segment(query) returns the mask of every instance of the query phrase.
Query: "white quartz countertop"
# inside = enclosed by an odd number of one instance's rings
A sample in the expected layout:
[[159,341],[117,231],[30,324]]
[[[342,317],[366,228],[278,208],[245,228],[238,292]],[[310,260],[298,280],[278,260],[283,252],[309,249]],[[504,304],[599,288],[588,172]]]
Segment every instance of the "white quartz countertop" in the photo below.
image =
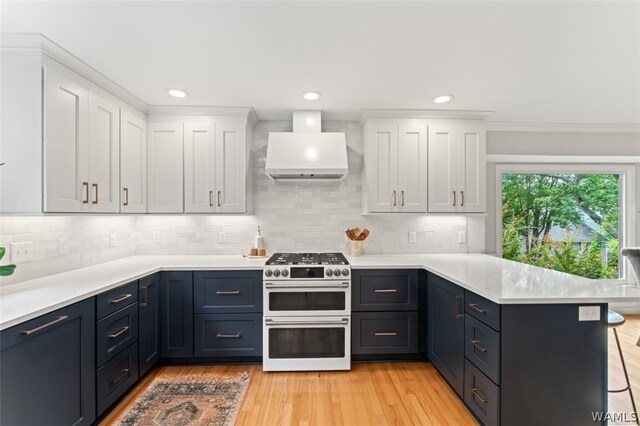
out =
[[[600,282],[479,254],[444,254],[440,255],[368,255],[348,258],[353,269],[386,268],[418,268],[430,271],[494,302],[502,304],[557,303],[602,303],[626,301],[640,301],[640,291],[637,287]],[[266,259],[249,259],[239,255],[169,255],[163,256],[135,256],[11,285],[0,287],[0,330],[2,330],[132,281],[162,270],[261,270]]]

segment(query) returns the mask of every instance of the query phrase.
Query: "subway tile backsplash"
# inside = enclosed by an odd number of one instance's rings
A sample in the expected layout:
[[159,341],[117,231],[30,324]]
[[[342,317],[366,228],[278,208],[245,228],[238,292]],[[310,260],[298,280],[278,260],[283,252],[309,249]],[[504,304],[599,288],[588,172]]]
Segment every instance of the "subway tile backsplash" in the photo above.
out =
[[[349,175],[343,182],[276,183],[264,175],[267,139],[269,131],[292,131],[292,122],[270,121],[256,123],[252,147],[253,183],[253,212],[248,215],[113,215],[7,216],[0,217],[0,246],[22,241],[33,241],[33,261],[19,265],[14,276],[1,278],[3,284],[13,283],[137,254],[246,254],[253,242],[258,224],[261,228],[269,254],[275,251],[346,251],[345,229],[356,226],[370,229],[371,235],[364,244],[363,253],[389,254],[394,253],[465,253],[468,245],[458,243],[458,232],[467,230],[467,217],[451,215],[434,216],[421,214],[361,215],[361,193],[362,145],[360,124],[353,122],[323,122],[323,131],[345,132],[348,147]],[[60,254],[59,243],[61,239],[67,242],[68,253]],[[408,235],[411,230],[417,233],[417,243],[408,243]],[[116,234],[117,242],[116,247],[110,247],[109,234]]]

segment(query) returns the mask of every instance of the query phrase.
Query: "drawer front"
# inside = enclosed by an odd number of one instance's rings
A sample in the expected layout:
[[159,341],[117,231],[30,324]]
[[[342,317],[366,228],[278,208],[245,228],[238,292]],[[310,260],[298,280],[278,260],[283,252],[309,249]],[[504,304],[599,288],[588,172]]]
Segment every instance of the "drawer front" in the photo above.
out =
[[490,426],[499,424],[500,400],[500,388],[496,385],[467,360],[465,364],[465,374],[464,401],[469,408],[480,420],[485,425]]
[[352,311],[385,311],[418,310],[418,270],[354,270],[352,277]]
[[229,357],[262,356],[262,314],[227,314],[223,315],[211,314],[197,314],[195,318],[194,356],[199,357],[213,357],[224,356]]
[[465,299],[465,311],[489,326],[495,330],[500,331],[500,305],[490,301],[472,292],[466,290]]
[[465,356],[470,361],[493,381],[498,384],[500,383],[500,334],[473,317],[467,314],[465,320]]
[[126,306],[138,301],[138,282],[135,281],[100,294],[96,297],[97,310],[97,319],[103,318],[121,309]]
[[123,352],[115,357],[105,365],[97,370],[97,401],[98,417],[101,415],[138,380],[138,346],[135,342]]
[[352,354],[413,354],[418,352],[418,341],[419,337],[417,312],[378,312],[370,313],[352,313]]
[[100,366],[108,361],[121,351],[138,340],[138,304],[135,303],[98,321],[96,330],[97,354],[97,365]]
[[217,272],[194,272],[194,307],[196,313],[257,313],[262,312],[262,276],[260,271],[221,271]]

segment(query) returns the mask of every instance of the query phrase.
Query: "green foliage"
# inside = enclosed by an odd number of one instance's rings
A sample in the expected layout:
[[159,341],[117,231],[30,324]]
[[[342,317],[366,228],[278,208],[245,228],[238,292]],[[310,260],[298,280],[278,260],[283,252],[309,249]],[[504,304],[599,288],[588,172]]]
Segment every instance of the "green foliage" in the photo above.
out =
[[[16,268],[16,265],[10,264],[12,265],[6,265],[0,266],[0,276],[8,276],[13,274]],[[0,261],[4,256],[6,252],[6,251],[5,247],[0,247]]]
[[[503,179],[502,209],[503,213],[503,257],[508,259],[591,278],[618,278],[619,176],[611,174],[583,175],[567,174],[504,174]],[[576,228],[588,221],[593,224],[596,230],[593,240],[587,243],[575,243],[575,235],[569,235],[562,241],[553,241],[549,233],[554,226]]]

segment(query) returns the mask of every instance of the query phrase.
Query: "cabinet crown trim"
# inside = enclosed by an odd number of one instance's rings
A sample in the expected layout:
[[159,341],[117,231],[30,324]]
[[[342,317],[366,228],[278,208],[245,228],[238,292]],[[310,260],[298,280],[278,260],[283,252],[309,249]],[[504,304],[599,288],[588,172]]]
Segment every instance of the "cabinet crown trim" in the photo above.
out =
[[360,124],[364,124],[367,119],[378,118],[401,118],[434,119],[457,119],[484,120],[493,113],[493,111],[475,110],[439,110],[417,109],[363,109],[359,117]]

